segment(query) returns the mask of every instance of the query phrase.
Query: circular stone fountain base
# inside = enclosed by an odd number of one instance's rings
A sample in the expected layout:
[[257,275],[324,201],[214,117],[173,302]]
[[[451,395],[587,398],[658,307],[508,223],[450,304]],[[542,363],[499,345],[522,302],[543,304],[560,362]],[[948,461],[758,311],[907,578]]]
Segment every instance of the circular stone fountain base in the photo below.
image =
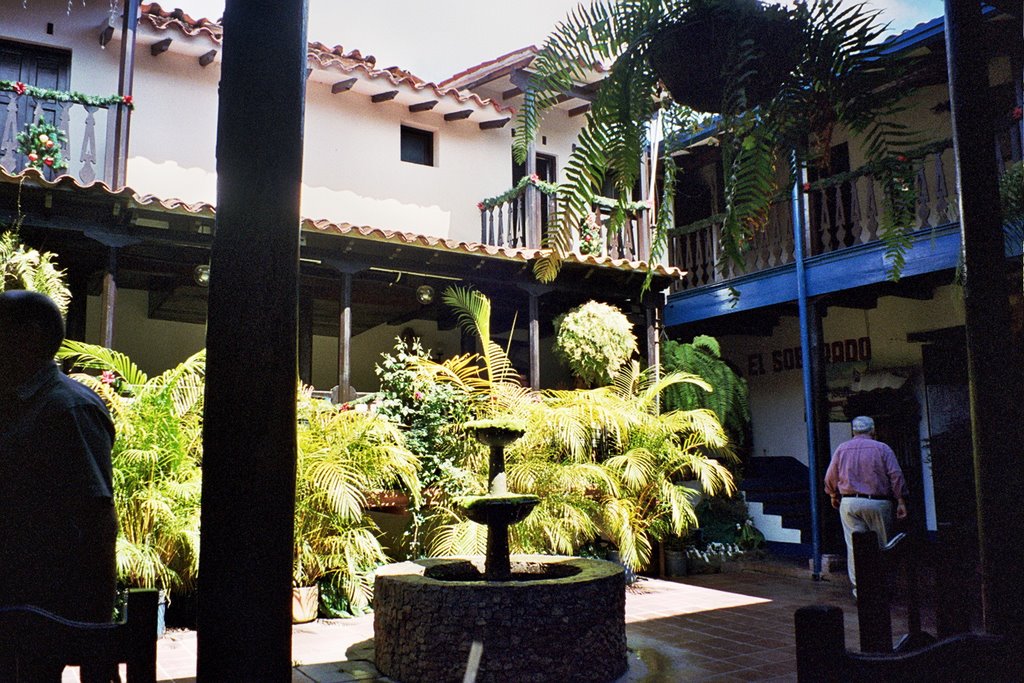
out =
[[627,670],[627,658],[624,616],[625,587],[623,567],[610,562],[571,557],[516,555],[511,558],[513,581],[483,582],[483,558],[439,558],[389,565],[377,570],[374,598],[374,631],[376,665],[380,672],[403,683],[460,683],[464,678],[473,643],[479,643],[478,683],[495,682],[539,683],[572,681],[598,683],[615,680]]

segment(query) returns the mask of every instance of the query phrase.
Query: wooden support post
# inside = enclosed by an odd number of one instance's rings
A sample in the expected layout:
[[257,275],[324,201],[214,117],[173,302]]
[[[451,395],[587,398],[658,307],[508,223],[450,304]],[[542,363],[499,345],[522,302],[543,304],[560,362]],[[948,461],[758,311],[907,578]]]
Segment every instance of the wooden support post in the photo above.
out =
[[[108,180],[112,188],[120,188],[126,184],[126,176],[131,110],[127,105],[117,104],[108,109],[108,115],[116,118],[113,130],[113,144],[109,148],[107,155],[108,164],[105,165],[104,178]],[[122,23],[121,52],[119,67],[119,85],[118,94],[130,97],[133,93],[133,80],[135,68],[136,36],[141,0],[124,0],[124,14]]]
[[528,294],[529,333],[529,377],[531,390],[539,390],[541,382],[540,363],[540,325],[539,298],[553,289],[549,286],[536,283],[520,283],[518,287]]
[[1019,585],[1024,571],[1024,509],[1018,500],[1024,480],[1024,459],[1020,458],[1022,393],[1019,370],[1020,357],[1013,345],[1007,274],[991,115],[991,104],[987,89],[978,86],[988,82],[988,52],[985,48],[980,3],[957,0],[945,0],[947,60],[965,272],[964,301],[970,407],[977,502],[984,627],[989,633],[1018,635],[1024,631],[1024,594]]
[[535,391],[540,390],[540,334],[539,311],[539,295],[535,292],[529,292],[529,359],[530,387]]
[[[652,221],[653,213],[648,209],[643,209],[637,212],[636,221],[636,253],[631,260],[651,262],[652,240]],[[642,158],[640,170],[640,185],[641,201],[647,202],[650,198],[649,194],[650,190],[650,155],[645,153]],[[650,263],[651,267],[656,264]]]
[[71,295],[66,317],[66,338],[77,341],[85,341],[87,312],[88,286],[88,273],[78,269],[68,269],[68,282]]
[[340,305],[339,336],[338,385],[338,401],[343,403],[353,399],[351,387],[351,342],[352,320],[352,293],[353,273],[345,271],[342,275],[342,291]]
[[854,560],[857,582],[857,601],[861,652],[887,653],[892,651],[892,632],[891,611],[889,598],[888,573],[879,548],[877,534],[872,531],[853,533]]
[[[541,195],[538,189],[532,184],[527,184],[525,191],[525,200],[527,248],[535,249],[542,247],[544,226],[541,225],[542,216],[541,207]],[[536,143],[532,140],[528,145],[525,166],[525,172],[528,177],[536,174]]]
[[197,681],[204,683],[232,680],[287,681],[292,677],[291,614],[296,442],[297,329],[300,199],[305,91],[307,1],[303,0],[227,0],[223,17],[224,30],[216,148],[218,179],[216,230],[212,245],[208,327],[199,585]]
[[115,321],[117,290],[117,247],[110,247],[108,254],[108,265],[103,277],[103,284],[101,298],[102,321],[101,326],[101,345],[107,348],[113,348],[113,338]]
[[313,333],[313,321],[315,290],[311,287],[300,287],[298,319],[298,362],[299,378],[303,384],[312,386],[313,382],[312,375]]

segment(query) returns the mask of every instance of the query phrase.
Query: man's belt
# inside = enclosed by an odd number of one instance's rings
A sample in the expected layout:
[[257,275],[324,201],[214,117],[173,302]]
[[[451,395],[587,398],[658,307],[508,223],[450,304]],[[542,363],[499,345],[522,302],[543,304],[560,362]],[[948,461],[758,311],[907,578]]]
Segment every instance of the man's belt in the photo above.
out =
[[891,496],[881,495],[873,495],[857,493],[842,493],[841,496],[843,497],[856,498],[860,498],[872,500],[881,500],[886,501],[891,500]]

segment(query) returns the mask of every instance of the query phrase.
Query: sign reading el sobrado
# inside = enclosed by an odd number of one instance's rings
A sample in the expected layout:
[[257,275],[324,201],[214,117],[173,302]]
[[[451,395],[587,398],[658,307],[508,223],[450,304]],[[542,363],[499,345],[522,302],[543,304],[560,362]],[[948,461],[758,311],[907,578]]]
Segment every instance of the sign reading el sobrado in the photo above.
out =
[[[769,353],[754,353],[748,355],[747,368],[748,376],[755,376],[801,369],[802,365],[801,346],[773,350]],[[840,340],[824,344],[823,349],[826,363],[862,362],[871,360],[871,343],[870,338],[865,336],[861,338]]]

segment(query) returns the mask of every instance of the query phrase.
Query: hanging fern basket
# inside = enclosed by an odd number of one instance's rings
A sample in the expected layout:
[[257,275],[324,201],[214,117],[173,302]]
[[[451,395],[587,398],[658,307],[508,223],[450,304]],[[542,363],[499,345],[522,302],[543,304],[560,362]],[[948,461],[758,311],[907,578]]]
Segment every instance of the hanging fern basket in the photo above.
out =
[[801,30],[792,12],[780,6],[762,4],[757,0],[712,0],[691,9],[676,23],[660,31],[652,37],[648,57],[652,67],[677,102],[703,112],[721,112],[726,94],[734,88],[738,74],[750,74],[743,78],[747,109],[772,99],[800,58]]

